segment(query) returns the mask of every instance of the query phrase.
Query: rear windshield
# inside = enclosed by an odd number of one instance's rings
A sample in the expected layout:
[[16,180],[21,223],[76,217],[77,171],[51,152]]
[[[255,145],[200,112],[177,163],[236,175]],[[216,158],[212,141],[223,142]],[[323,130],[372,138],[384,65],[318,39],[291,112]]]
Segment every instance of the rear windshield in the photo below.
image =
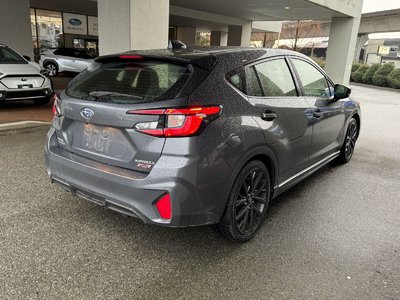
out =
[[96,63],[78,76],[69,86],[66,92],[69,96],[86,100],[93,101],[119,103],[123,104],[130,103],[136,103],[170,99],[176,98],[179,93],[190,76],[190,71],[188,65],[175,64],[170,62],[151,60],[145,60],[137,62],[122,62]]

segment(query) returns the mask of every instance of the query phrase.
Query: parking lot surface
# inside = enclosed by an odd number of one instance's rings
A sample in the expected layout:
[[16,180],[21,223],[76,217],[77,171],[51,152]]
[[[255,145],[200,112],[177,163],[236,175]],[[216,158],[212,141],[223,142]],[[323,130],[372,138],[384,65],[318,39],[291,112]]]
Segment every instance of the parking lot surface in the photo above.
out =
[[44,169],[43,150],[47,127],[0,133],[0,283],[0,299],[92,299],[96,298],[119,299],[366,299],[400,299],[400,93],[369,88],[353,86],[353,95],[362,105],[362,124],[361,135],[352,161],[345,166],[328,165],[271,203],[266,222],[255,238],[247,244],[234,244],[222,239],[212,227],[173,229],[147,225],[74,197],[50,184]]

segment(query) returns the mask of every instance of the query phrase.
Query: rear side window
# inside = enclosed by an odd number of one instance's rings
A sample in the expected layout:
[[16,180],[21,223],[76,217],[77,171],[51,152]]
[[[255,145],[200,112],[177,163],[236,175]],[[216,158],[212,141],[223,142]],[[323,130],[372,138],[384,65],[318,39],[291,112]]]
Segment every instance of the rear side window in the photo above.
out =
[[298,74],[304,90],[305,96],[316,97],[330,97],[330,89],[326,77],[318,70],[310,64],[302,60],[296,59],[291,59],[296,69]]
[[137,62],[114,62],[99,64],[87,71],[68,87],[66,92],[70,96],[86,100],[105,102],[124,103],[136,103],[170,99],[176,98],[189,78],[190,74],[189,66],[185,64],[177,64],[166,61],[148,60],[141,60]]
[[245,86],[244,77],[243,79],[244,72],[243,68],[239,68],[239,69],[229,72],[226,76],[226,78],[228,82],[239,90],[243,92],[245,91]]
[[265,97],[297,96],[297,92],[291,73],[285,60],[283,59],[277,59],[258,64],[254,67],[256,71],[258,77]]

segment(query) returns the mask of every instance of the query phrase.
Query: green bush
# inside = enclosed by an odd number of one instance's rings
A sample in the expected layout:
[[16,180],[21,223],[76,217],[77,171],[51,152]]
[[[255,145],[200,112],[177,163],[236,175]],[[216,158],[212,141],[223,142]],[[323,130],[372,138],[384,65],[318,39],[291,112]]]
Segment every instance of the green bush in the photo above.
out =
[[326,62],[324,58],[315,57],[311,57],[314,61],[315,62],[322,68],[324,68],[326,64]]
[[351,76],[351,81],[354,81],[353,74],[362,66],[364,65],[359,63],[355,63],[352,65]]
[[374,64],[370,66],[368,70],[364,75],[362,79],[362,82],[366,84],[372,84],[372,79],[374,75],[381,66],[380,64]]
[[387,78],[388,84],[389,87],[393,88],[400,89],[400,69],[395,69],[389,74]]
[[394,65],[390,63],[386,63],[386,64],[381,65],[381,67],[377,70],[373,76],[372,81],[372,83],[373,85],[385,87],[388,86],[388,75],[395,69]]
[[364,75],[365,75],[369,68],[369,66],[367,65],[362,65],[352,74],[352,78],[354,82],[358,83],[362,83],[362,79]]

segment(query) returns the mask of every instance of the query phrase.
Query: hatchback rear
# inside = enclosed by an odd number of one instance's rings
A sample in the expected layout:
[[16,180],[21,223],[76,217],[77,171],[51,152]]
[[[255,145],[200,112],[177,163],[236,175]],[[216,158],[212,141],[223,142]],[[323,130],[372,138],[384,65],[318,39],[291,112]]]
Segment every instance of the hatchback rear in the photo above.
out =
[[56,98],[54,108],[55,116],[52,127],[48,134],[48,144],[46,149],[47,167],[51,179],[76,195],[125,214],[138,217],[147,222],[176,226],[200,225],[217,222],[225,204],[215,205],[215,198],[226,197],[230,188],[220,188],[227,177],[232,177],[231,169],[221,158],[216,149],[212,148],[200,134],[212,122],[220,116],[222,108],[217,102],[199,106],[188,103],[188,97],[206,78],[216,63],[216,58],[209,55],[188,59],[171,55],[126,55],[99,58],[96,63],[73,80],[67,89]]

